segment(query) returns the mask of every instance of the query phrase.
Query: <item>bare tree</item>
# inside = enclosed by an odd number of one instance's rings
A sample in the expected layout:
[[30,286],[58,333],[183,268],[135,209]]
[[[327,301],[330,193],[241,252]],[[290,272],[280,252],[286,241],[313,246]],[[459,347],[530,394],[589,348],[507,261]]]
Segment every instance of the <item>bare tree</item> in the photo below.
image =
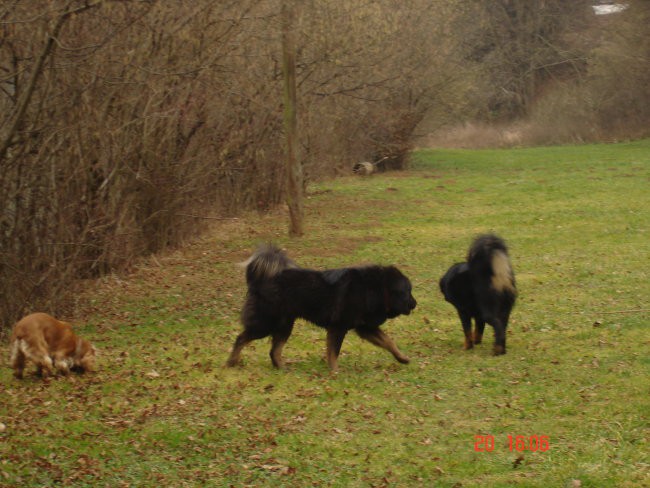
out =
[[292,0],[283,0],[282,7],[282,40],[283,62],[284,92],[284,120],[286,148],[287,194],[286,198],[290,216],[289,234],[294,237],[303,235],[304,210],[303,205],[303,177],[302,166],[297,154],[298,134],[297,130],[296,75],[295,21],[296,17],[295,12],[296,6]]
[[603,33],[599,42],[590,57],[589,76],[584,95],[585,103],[589,103],[593,109],[598,127],[610,137],[646,137],[650,132],[650,2],[642,0],[634,0],[626,3],[627,8],[623,12],[601,17],[598,27]]
[[[0,135],[0,161],[5,159],[7,150],[8,150],[23,120],[28,107],[31,102],[35,87],[42,75],[45,63],[55,48],[58,37],[65,23],[73,16],[94,8],[98,6],[103,0],[97,0],[93,2],[86,2],[79,6],[76,6],[79,2],[74,1],[68,2],[60,12],[56,12],[56,17],[52,22],[51,32],[49,24],[45,36],[46,38],[42,50],[38,55],[35,63],[31,68],[31,73],[13,109],[8,117],[2,123]],[[16,72],[11,74],[15,76]]]
[[466,59],[476,65],[479,98],[486,101],[485,114],[493,118],[508,118],[524,116],[528,114],[535,99],[548,80],[572,77],[586,70],[586,54],[572,36],[573,31],[582,31],[586,19],[591,13],[590,2],[580,1],[566,2],[562,0],[498,0],[487,2],[476,0],[468,4],[464,27],[457,25],[467,35],[459,40],[465,43],[467,51]]

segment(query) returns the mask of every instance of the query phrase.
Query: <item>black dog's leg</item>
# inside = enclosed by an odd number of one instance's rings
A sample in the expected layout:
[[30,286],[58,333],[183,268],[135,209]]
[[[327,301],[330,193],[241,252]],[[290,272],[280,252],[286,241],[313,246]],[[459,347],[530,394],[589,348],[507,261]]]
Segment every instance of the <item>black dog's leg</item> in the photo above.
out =
[[410,363],[410,359],[401,353],[391,338],[379,328],[371,330],[363,330],[355,329],[359,336],[377,346],[383,348],[392,353],[396,360],[401,363],[406,364]]
[[263,338],[269,335],[267,332],[253,331],[247,329],[240,333],[236,339],[232,350],[230,355],[226,363],[226,366],[231,367],[235,366],[240,363],[240,355],[242,350],[246,345],[254,340]]
[[462,324],[463,330],[465,336],[464,349],[468,350],[473,348],[472,332],[471,315],[459,312],[459,316]]
[[476,344],[481,344],[485,326],[485,321],[479,319],[475,319],[475,329],[473,337],[473,343]]
[[328,364],[331,370],[335,371],[338,366],[337,360],[340,353],[341,347],[347,331],[336,329],[327,329],[327,345],[326,352]]
[[492,324],[494,328],[495,340],[493,352],[494,355],[502,355],[506,353],[506,327],[500,319],[495,319]]
[[293,323],[291,323],[280,332],[277,332],[272,335],[272,345],[270,353],[271,360],[275,368],[282,369],[284,366],[284,362],[282,359],[282,352],[283,348],[291,334],[292,333]]
[[504,307],[501,312],[498,320],[496,318],[494,327],[495,331],[495,338],[494,355],[501,355],[506,353],[506,335],[510,312],[511,305],[510,307]]

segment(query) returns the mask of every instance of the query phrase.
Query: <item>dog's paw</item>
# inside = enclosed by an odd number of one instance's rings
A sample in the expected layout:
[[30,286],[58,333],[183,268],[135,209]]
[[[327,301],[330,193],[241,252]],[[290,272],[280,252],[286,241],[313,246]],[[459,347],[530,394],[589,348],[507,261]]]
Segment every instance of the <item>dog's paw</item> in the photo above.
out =
[[493,355],[495,356],[504,355],[506,352],[505,347],[500,345],[495,345],[493,351]]

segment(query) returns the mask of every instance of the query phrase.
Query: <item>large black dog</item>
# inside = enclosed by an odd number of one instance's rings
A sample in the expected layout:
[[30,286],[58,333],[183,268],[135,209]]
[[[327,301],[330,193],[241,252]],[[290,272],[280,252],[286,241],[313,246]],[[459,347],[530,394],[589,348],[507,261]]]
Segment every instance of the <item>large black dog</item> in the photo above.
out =
[[[500,238],[490,233],[476,238],[469,250],[466,262],[454,264],[440,280],[440,288],[446,300],[455,306],[461,320],[465,336],[465,349],[471,349],[473,345],[481,343],[486,322],[493,326],[495,335],[494,355],[506,354],[506,331],[510,314],[515,302],[517,292],[514,275],[505,242]],[[475,321],[475,330],[472,338],[472,317]]]
[[296,318],[302,318],[327,330],[327,359],[330,369],[335,369],[343,340],[348,331],[352,329],[362,338],[392,353],[396,360],[406,364],[410,360],[400,352],[391,338],[378,327],[388,319],[409,314],[416,306],[416,301],[412,295],[410,281],[394,266],[368,266],[319,271],[300,268],[281,250],[271,245],[262,245],[246,263],[246,276],[248,292],[241,316],[244,329],[235,342],[226,366],[233,366],[239,363],[242,348],[251,341],[271,336],[272,340],[270,355],[273,365],[278,368],[283,367],[282,348],[290,336]]

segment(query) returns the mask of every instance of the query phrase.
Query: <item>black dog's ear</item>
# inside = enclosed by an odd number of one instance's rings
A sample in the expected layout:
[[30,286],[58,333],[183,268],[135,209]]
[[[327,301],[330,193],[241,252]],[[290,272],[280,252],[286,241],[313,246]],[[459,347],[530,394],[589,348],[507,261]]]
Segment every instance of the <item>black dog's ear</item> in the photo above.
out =
[[365,300],[367,312],[375,314],[383,314],[389,311],[391,299],[390,297],[392,292],[391,288],[397,276],[402,274],[393,266],[375,266],[368,269],[368,273],[372,278],[365,288]]

